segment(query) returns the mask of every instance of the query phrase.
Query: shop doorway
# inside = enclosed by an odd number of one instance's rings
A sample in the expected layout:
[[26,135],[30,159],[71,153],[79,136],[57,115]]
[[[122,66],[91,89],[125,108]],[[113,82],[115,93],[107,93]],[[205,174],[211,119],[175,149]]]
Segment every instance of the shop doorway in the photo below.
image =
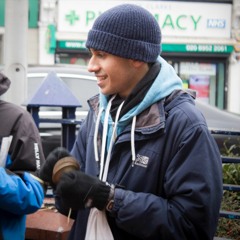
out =
[[164,57],[174,68],[177,73],[183,81],[183,87],[186,89],[192,89],[196,91],[197,97],[199,100],[214,106],[216,106],[221,109],[225,109],[226,105],[226,91],[227,87],[226,70],[226,60],[218,59],[202,59],[195,57],[190,58],[192,59],[184,58],[180,58]]

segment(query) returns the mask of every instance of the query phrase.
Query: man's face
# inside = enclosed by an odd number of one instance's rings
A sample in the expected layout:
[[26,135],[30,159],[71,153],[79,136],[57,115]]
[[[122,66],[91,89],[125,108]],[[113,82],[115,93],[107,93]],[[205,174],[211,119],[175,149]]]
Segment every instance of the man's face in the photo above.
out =
[[127,97],[135,86],[141,79],[142,76],[139,76],[139,70],[138,72],[139,67],[136,67],[136,61],[119,57],[105,52],[92,49],[89,49],[92,55],[89,62],[88,67],[88,71],[94,73],[97,78],[97,83],[103,95],[109,95],[118,94],[120,97],[125,98]]

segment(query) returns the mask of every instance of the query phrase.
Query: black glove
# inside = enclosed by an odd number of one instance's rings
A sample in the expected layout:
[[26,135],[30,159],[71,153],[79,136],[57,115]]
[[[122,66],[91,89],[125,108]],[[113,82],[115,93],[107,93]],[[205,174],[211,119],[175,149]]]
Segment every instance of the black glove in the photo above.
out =
[[47,156],[46,160],[41,168],[38,173],[38,177],[42,179],[43,181],[48,183],[54,188],[55,188],[55,184],[52,181],[52,179],[53,169],[57,161],[65,157],[70,156],[70,154],[68,150],[62,147],[59,147],[55,149]]
[[80,171],[72,171],[70,172],[64,173],[61,177],[59,182],[56,188],[56,196],[60,197],[65,206],[74,209],[82,209],[86,207],[95,207],[99,209],[99,210],[103,210],[107,204],[109,200],[111,187],[107,183],[103,182],[96,177],[90,176]]

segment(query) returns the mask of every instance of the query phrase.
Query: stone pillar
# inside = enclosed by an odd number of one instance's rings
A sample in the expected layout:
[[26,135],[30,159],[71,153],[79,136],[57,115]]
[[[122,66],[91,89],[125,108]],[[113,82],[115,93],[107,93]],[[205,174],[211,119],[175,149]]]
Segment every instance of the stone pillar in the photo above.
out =
[[14,103],[20,105],[23,103],[27,96],[27,43],[28,21],[28,0],[6,0],[5,9],[5,23],[4,46],[4,72],[6,76],[8,76],[11,81],[11,86],[7,93],[3,95],[3,99]]

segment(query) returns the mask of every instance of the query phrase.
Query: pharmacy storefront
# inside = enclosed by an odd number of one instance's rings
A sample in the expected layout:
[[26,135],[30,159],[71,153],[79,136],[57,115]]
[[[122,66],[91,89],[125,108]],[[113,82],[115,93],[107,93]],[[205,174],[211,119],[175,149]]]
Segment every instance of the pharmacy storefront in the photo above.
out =
[[[226,94],[225,90],[228,83],[227,76],[228,61],[230,56],[234,49],[234,41],[231,37],[231,4],[188,2],[160,1],[127,1],[144,7],[150,11],[155,17],[159,23],[162,33],[162,51],[161,55],[171,63],[183,81],[185,88],[191,88],[196,90],[198,98],[205,102],[218,106],[220,108],[225,108],[226,100]],[[104,4],[100,1],[59,0],[58,9],[58,17],[56,27],[56,43],[51,50],[54,54],[55,58],[55,63],[67,63],[84,65],[88,64],[89,56],[88,50],[85,47],[85,43],[88,32],[97,16],[109,8],[126,1],[104,1]]]

